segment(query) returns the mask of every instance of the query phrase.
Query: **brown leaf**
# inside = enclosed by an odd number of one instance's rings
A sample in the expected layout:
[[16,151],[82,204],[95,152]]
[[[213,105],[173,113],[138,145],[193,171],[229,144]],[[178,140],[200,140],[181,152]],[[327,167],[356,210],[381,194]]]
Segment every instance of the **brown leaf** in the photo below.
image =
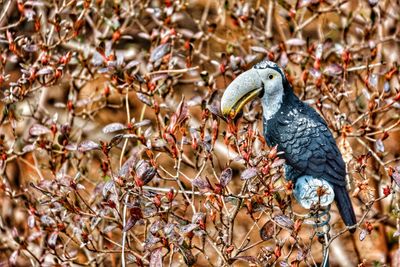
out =
[[274,237],[275,231],[275,226],[274,222],[270,220],[264,224],[260,230],[260,235],[261,239],[265,241],[269,240]]

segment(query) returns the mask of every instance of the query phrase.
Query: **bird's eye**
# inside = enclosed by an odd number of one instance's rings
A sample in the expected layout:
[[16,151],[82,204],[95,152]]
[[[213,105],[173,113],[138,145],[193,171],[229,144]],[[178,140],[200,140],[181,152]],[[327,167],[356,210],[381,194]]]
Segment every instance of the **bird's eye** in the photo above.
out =
[[271,74],[267,77],[271,80],[272,80],[274,76]]

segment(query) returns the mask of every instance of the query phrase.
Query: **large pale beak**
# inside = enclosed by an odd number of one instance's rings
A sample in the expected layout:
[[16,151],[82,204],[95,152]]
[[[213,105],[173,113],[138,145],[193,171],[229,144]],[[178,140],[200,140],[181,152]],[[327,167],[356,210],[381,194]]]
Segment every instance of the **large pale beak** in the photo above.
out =
[[221,111],[223,116],[233,118],[238,114],[245,104],[255,97],[260,93],[263,88],[262,82],[256,69],[251,69],[241,74],[228,86],[223,95],[221,101]]

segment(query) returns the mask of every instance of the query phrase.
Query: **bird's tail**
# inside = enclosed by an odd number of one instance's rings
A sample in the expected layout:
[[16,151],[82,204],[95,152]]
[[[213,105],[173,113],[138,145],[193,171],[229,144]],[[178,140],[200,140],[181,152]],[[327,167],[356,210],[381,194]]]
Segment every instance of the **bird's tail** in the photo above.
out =
[[[342,218],[346,226],[351,226],[356,224],[357,223],[356,218],[352,204],[348,193],[345,187],[341,186],[333,186],[334,191],[335,195],[336,204]],[[356,229],[354,228],[355,229],[350,229],[350,232],[354,233]]]

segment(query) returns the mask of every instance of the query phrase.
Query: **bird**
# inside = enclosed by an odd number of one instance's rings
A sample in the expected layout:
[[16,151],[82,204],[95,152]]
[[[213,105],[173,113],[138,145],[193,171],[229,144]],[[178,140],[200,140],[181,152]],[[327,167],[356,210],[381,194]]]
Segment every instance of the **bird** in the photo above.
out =
[[261,100],[264,138],[269,146],[277,146],[278,152],[283,152],[280,157],[285,159],[285,178],[296,184],[297,179],[303,176],[311,176],[316,179],[326,180],[333,188],[336,205],[343,221],[350,231],[354,232],[357,221],[352,203],[346,187],[346,167],[335,140],[326,122],[316,110],[299,99],[295,94],[282,68],[274,62],[267,60],[263,60],[256,64],[250,69],[237,76],[227,87],[221,99],[221,112],[223,116],[233,119],[239,114],[246,103],[257,97]]

